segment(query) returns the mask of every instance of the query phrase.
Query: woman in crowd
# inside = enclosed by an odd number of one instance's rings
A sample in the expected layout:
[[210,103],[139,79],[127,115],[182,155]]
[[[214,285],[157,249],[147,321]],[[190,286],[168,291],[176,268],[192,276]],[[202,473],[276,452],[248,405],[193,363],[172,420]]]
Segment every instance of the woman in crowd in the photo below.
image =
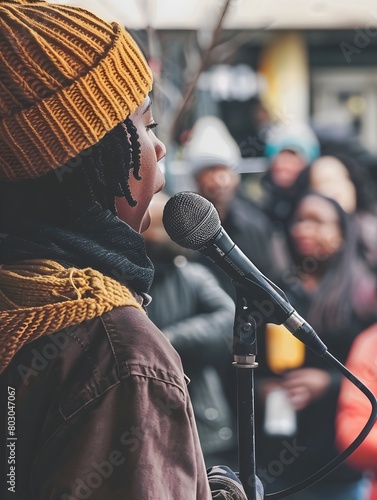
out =
[[377,262],[377,207],[373,191],[373,183],[367,171],[363,169],[351,158],[344,155],[334,156],[327,155],[322,156],[315,160],[309,168],[308,183],[309,188],[331,198],[335,199],[346,212],[354,215],[359,233],[364,246],[364,252],[367,262],[374,268]]
[[[317,193],[307,192],[299,200],[288,223],[289,245],[291,252],[291,266],[282,274],[281,285],[293,306],[313,327],[335,357],[344,363],[353,340],[368,323],[368,319],[358,314],[357,295],[369,279],[368,271],[360,253],[359,242],[352,218],[343,211],[338,203]],[[267,355],[269,349],[268,338],[261,338],[260,346],[259,367],[256,371],[260,413],[259,421],[271,416],[271,408],[275,402],[270,398],[278,388],[284,392],[286,404],[294,410],[296,419],[296,429],[291,425],[289,435],[278,434],[274,435],[268,432],[269,426],[257,430],[257,448],[261,479],[265,481],[267,492],[296,484],[321,468],[338,454],[335,444],[335,415],[341,375],[310,350],[306,349],[305,357],[301,364],[283,372],[274,373],[274,367]],[[314,486],[289,498],[296,500],[359,500],[363,498],[363,479],[361,473],[346,465],[342,465]],[[281,457],[288,454],[287,449],[292,449],[290,458],[282,464]],[[279,459],[279,469],[274,465]],[[267,405],[269,412],[263,411]]]

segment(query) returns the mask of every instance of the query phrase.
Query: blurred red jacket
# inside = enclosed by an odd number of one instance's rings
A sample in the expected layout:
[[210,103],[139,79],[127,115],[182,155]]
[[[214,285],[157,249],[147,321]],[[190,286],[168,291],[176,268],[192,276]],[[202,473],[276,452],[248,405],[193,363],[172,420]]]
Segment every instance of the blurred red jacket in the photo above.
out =
[[[360,390],[349,381],[345,379],[341,387],[336,425],[337,442],[341,450],[348,446],[357,436],[365,424],[371,412],[371,406],[369,401]],[[377,396],[377,323],[357,336],[352,346],[345,366],[358,378]],[[348,463],[359,470],[371,471],[375,477],[371,500],[377,500],[377,422],[372,430],[358,448],[349,456]]]

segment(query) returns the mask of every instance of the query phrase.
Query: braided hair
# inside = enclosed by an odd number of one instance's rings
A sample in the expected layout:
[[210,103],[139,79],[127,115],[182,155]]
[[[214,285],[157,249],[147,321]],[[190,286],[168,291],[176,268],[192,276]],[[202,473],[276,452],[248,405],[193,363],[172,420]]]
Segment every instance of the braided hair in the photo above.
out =
[[129,116],[125,121],[116,126],[111,130],[95,145],[81,152],[75,157],[62,166],[42,177],[25,181],[13,182],[4,182],[0,184],[0,230],[4,228],[3,215],[6,209],[5,218],[10,219],[12,227],[23,225],[29,220],[51,223],[55,225],[68,226],[94,202],[99,203],[104,209],[116,214],[115,197],[125,197],[130,206],[136,206],[137,202],[133,197],[129,185],[130,174],[140,181],[141,154],[139,140],[136,128]]
[[[136,128],[131,119],[128,118],[107,133],[98,143],[79,154],[73,161],[77,166],[73,167],[72,174],[64,175],[62,185],[74,216],[87,202],[99,202],[104,208],[116,213],[115,202],[115,197],[125,197],[130,206],[136,206],[137,202],[133,197],[128,183],[131,173],[137,180],[141,180],[140,171],[140,146]],[[71,159],[62,169],[70,167]],[[87,193],[84,200],[83,193]],[[80,186],[80,192],[77,191]]]

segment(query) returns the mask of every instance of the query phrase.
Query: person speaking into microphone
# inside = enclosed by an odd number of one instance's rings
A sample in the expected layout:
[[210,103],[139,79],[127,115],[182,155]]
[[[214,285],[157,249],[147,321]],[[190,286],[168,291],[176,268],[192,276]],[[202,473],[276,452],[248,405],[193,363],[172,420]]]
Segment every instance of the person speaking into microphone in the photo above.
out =
[[81,8],[36,0],[5,0],[0,3],[1,58],[0,109],[0,383],[1,405],[0,497],[4,500],[70,500],[223,499],[246,500],[245,492],[236,474],[222,464],[206,472],[181,360],[171,344],[146,315],[153,270],[141,233],[149,226],[149,205],[153,196],[164,188],[165,180],[160,166],[167,150],[154,131],[156,124],[151,106],[152,73],[141,51],[129,33],[115,22],[108,22]]

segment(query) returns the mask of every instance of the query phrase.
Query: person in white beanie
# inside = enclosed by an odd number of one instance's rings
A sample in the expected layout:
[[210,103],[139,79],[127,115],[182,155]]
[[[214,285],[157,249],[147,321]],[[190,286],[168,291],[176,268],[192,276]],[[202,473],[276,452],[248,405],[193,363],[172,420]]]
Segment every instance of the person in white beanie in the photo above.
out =
[[[231,238],[254,264],[267,276],[274,280],[274,267],[270,251],[270,237],[271,233],[270,224],[266,216],[242,193],[241,177],[239,166],[241,158],[240,150],[228,131],[224,123],[217,117],[201,117],[196,123],[192,131],[192,137],[185,149],[185,157],[196,185],[198,193],[213,203],[219,214],[222,225]],[[235,414],[237,405],[235,392],[236,382],[236,370],[233,369],[231,352],[226,362],[222,381],[232,408]],[[236,301],[235,289],[230,278],[226,275],[214,264],[200,254],[197,254],[199,261],[210,268],[216,276],[221,285],[232,297]]]
[[[269,251],[271,230],[268,219],[242,191],[242,187],[240,169],[241,155],[239,147],[220,118],[213,116],[204,116],[197,120],[192,130],[191,137],[184,150],[184,156],[193,179],[198,193],[213,203],[218,212],[223,226],[233,240],[256,266],[263,272],[271,276],[272,264]],[[234,288],[229,278],[205,258],[205,263],[213,269],[222,285],[230,295],[234,297]]]

